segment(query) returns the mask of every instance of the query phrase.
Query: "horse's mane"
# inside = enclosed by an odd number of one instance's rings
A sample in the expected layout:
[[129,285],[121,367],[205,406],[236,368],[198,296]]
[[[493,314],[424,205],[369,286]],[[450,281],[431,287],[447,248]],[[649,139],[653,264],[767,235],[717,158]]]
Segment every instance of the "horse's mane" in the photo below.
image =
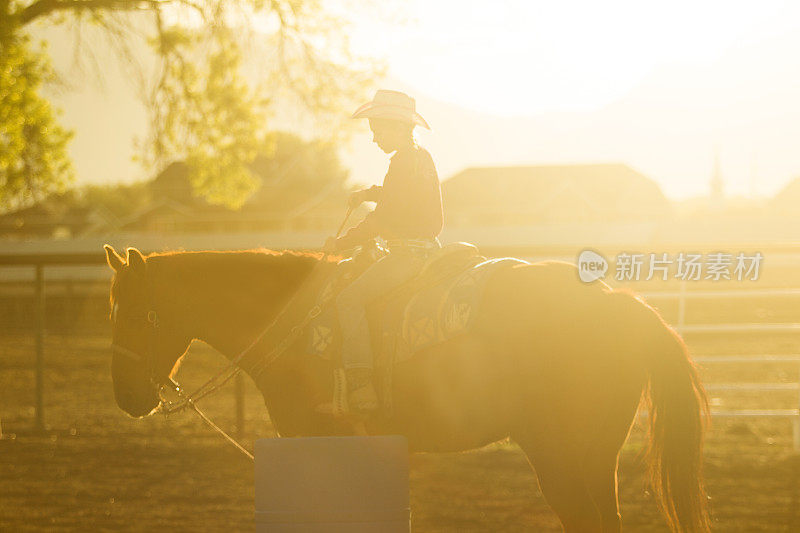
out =
[[312,267],[321,261],[327,264],[336,264],[343,257],[335,255],[326,255],[322,252],[316,251],[283,249],[279,251],[265,248],[256,248],[245,250],[219,251],[212,250],[194,251],[173,250],[149,253],[144,259],[148,262],[153,260],[154,264],[164,262],[183,271],[193,270],[207,275],[217,273],[221,274],[235,271],[240,275],[247,277],[248,273],[261,276],[266,272],[279,274],[281,279],[289,282],[308,273]]
[[[279,251],[265,248],[252,248],[254,249],[221,251],[217,250],[186,251],[182,250],[171,250],[151,253],[146,256],[147,259],[154,257],[178,256],[202,255],[205,257],[226,256],[231,257],[235,256],[239,259],[246,257],[256,261],[262,261],[264,257],[273,258],[277,257],[283,259],[290,257],[312,258],[320,261],[325,253],[317,251],[285,249]],[[325,261],[332,262],[337,262],[343,257],[335,255],[328,255]]]

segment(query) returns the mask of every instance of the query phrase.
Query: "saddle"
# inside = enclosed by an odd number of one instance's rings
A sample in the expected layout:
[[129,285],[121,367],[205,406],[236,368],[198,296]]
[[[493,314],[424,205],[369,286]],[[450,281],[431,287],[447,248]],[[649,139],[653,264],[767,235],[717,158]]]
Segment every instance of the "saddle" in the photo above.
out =
[[[417,275],[407,283],[385,294],[367,305],[367,313],[373,350],[376,385],[385,416],[390,416],[392,409],[391,380],[393,366],[415,356],[424,349],[468,332],[478,312],[485,285],[491,274],[498,269],[527,262],[517,258],[507,257],[488,259],[480,254],[477,246],[464,242],[456,242],[435,249],[429,254]],[[336,296],[342,288],[387,252],[379,246],[362,250],[358,256],[340,261],[331,277],[325,281],[316,301],[323,311],[306,327],[306,349],[307,353],[334,362],[334,398],[332,410],[334,415],[344,415],[347,411],[345,392],[344,372],[341,363],[341,334],[335,301]]]

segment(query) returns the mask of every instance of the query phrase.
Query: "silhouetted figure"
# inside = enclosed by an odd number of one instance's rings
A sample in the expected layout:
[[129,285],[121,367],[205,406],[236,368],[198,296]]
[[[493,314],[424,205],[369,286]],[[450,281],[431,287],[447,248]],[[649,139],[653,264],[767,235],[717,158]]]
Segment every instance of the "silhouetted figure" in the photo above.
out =
[[390,253],[378,260],[341,291],[336,300],[343,336],[342,353],[349,394],[348,398],[351,411],[366,414],[378,408],[378,399],[372,380],[373,357],[366,311],[367,304],[383,294],[411,279],[419,272],[430,250],[441,246],[437,237],[443,226],[443,213],[439,180],[431,155],[416,143],[413,134],[415,126],[419,125],[429,129],[427,122],[416,112],[414,99],[399,91],[379,90],[372,101],[358,108],[351,118],[368,118],[374,141],[386,154],[394,153],[382,185],[355,192],[349,200],[352,207],[364,201],[376,201],[378,206],[363,221],[339,238],[329,237],[324,250],[335,252],[352,248],[377,235],[385,239]]

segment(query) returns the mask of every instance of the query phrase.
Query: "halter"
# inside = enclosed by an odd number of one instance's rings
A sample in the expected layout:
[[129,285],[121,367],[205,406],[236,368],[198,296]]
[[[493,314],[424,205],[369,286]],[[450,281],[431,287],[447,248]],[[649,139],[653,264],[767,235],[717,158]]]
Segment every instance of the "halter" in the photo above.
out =
[[153,304],[153,284],[147,281],[152,276],[148,275],[152,268],[149,264],[145,262],[145,283],[147,287],[148,301],[148,309],[144,316],[136,318],[145,321],[148,327],[148,351],[146,356],[112,342],[112,352],[122,355],[132,360],[146,365],[149,380],[159,399],[159,411],[164,402],[164,391],[168,389],[180,395],[184,393],[180,385],[171,378],[168,374],[162,377],[158,376],[156,365],[156,351],[157,337],[160,325],[160,320]]
[[[284,316],[302,291],[302,287],[297,290],[289,301],[268,326],[224,368],[208,380],[191,394],[186,394],[183,388],[167,374],[163,379],[156,375],[155,354],[156,337],[160,326],[160,320],[153,304],[152,284],[148,283],[148,310],[145,316],[151,332],[147,357],[112,342],[112,352],[146,364],[148,368],[150,384],[155,390],[159,400],[156,412],[166,415],[189,408],[196,412],[202,420],[253,461],[255,457],[236,440],[215,424],[198,408],[195,402],[211,394],[227,383],[242,370],[239,364],[245,355],[273,328],[280,318]],[[259,377],[297,338],[311,320],[320,314],[322,305],[326,304],[334,298],[330,295],[329,298],[311,308],[301,322],[291,328],[289,332],[264,358],[253,365],[250,371],[253,379]],[[349,206],[336,234],[338,237],[353,210],[353,206]],[[164,393],[168,388],[177,394],[180,399],[176,402],[164,399]],[[152,268],[145,261],[145,282],[148,277],[147,273]],[[227,375],[219,383],[213,384],[227,371]],[[323,259],[329,254],[325,250]]]
[[[134,361],[145,364],[148,370],[149,380],[159,399],[155,412],[167,415],[190,408],[196,412],[204,422],[221,435],[250,459],[254,460],[253,455],[232,437],[210,420],[196,405],[196,401],[215,392],[243,370],[238,364],[252,349],[277,323],[288,311],[303,290],[299,287],[289,301],[267,327],[225,367],[190,394],[186,393],[182,387],[168,375],[159,377],[156,367],[156,351],[157,337],[160,326],[159,316],[153,305],[152,283],[148,283],[148,273],[152,268],[146,262],[145,281],[148,288],[148,310],[144,317],[149,329],[148,352],[146,356],[112,342],[112,352],[122,355]],[[253,379],[258,378],[299,336],[310,321],[320,314],[322,306],[333,300],[331,297],[312,307],[300,323],[293,326],[288,333],[267,355],[252,366],[250,372]],[[165,393],[168,389],[172,391],[180,398],[174,402],[165,398]]]

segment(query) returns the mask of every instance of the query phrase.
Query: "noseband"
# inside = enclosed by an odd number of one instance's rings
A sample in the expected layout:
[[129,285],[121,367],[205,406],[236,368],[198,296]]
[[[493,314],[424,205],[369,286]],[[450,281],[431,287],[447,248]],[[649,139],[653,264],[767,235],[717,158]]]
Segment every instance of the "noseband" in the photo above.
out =
[[[265,336],[269,332],[275,328],[281,318],[288,313],[294,303],[303,292],[302,288],[297,290],[289,301],[265,329],[224,368],[190,394],[186,394],[185,390],[167,374],[159,377],[156,366],[156,349],[158,332],[160,328],[160,319],[154,308],[153,299],[152,283],[147,283],[148,301],[149,311],[137,319],[146,321],[149,333],[148,353],[144,355],[112,342],[112,352],[123,356],[137,363],[146,365],[150,383],[159,399],[159,404],[155,412],[169,414],[188,408],[198,411],[194,402],[216,391],[243,370],[239,365],[243,359]],[[310,321],[320,314],[323,306],[333,301],[333,296],[328,298],[311,307],[302,320],[289,329],[288,333],[262,358],[255,362],[250,369],[251,378],[256,379],[298,338]],[[174,401],[165,398],[165,393],[168,389],[178,395],[179,399]],[[145,281],[149,278],[150,265],[146,263]]]
[[[207,425],[216,431],[253,461],[253,455],[234,439],[210,420],[196,405],[196,401],[216,391],[241,372],[240,362],[276,325],[283,316],[288,313],[294,303],[304,291],[299,287],[290,300],[265,329],[224,368],[190,394],[185,393],[184,389],[167,374],[161,378],[156,371],[156,345],[160,322],[158,315],[153,306],[152,284],[147,283],[149,311],[139,320],[145,320],[148,326],[149,335],[148,352],[146,356],[112,342],[112,352],[123,356],[137,363],[145,364],[148,370],[150,383],[160,400],[155,412],[166,415],[189,408],[196,412]],[[257,378],[298,338],[310,321],[320,314],[323,305],[331,304],[334,296],[330,295],[325,299],[313,306],[299,323],[290,328],[289,332],[262,358],[252,365],[249,372],[253,380]],[[172,390],[180,398],[174,402],[165,398],[164,392]],[[150,268],[146,262],[145,281]]]
[[164,377],[158,375],[156,364],[156,351],[157,337],[160,325],[159,316],[153,307],[153,298],[152,283],[148,283],[149,271],[153,268],[145,261],[145,281],[148,297],[148,310],[145,316],[137,318],[146,322],[148,331],[148,351],[146,356],[112,342],[112,353],[122,355],[135,363],[142,364],[146,366],[150,384],[159,399],[159,405],[157,409],[161,411],[166,401],[164,397],[165,390],[170,390],[180,395],[183,391],[179,384],[170,377],[168,372]]
[[146,365],[150,384],[156,393],[159,399],[159,409],[164,403],[164,391],[169,390],[179,394],[183,391],[179,384],[168,375],[159,378],[156,368],[155,346],[159,323],[158,314],[153,310],[148,310],[146,317],[149,333],[148,354],[144,356],[120,345],[112,342],[111,348],[113,353],[124,356],[135,363]]

